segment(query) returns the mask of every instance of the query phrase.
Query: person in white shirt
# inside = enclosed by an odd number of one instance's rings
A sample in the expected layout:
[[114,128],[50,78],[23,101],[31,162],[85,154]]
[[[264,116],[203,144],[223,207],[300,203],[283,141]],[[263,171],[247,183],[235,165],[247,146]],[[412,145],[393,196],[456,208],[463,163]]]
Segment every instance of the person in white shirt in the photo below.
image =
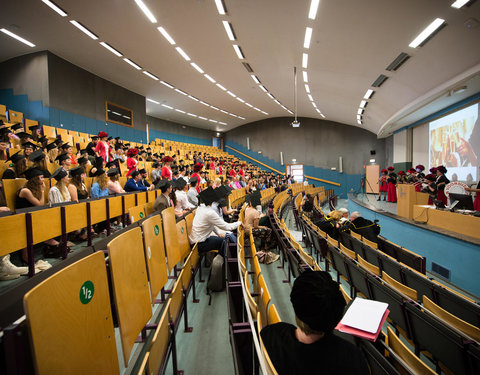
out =
[[179,178],[180,178],[184,179],[187,184],[189,182],[189,178],[190,177],[186,176],[186,170],[184,166],[180,166],[179,169]]
[[186,182],[183,178],[179,178],[174,182],[176,202],[175,212],[178,217],[183,216],[191,210],[196,207],[188,201],[187,194],[185,190],[186,186]]
[[192,178],[189,180],[190,184],[190,188],[187,193],[187,198],[190,204],[195,205],[193,206],[198,206],[198,193],[196,189],[196,186],[198,181],[196,178]]
[[56,185],[50,188],[48,196],[49,202],[53,204],[67,202],[71,201],[71,196],[68,190],[67,186],[69,182],[69,177],[68,173],[65,169],[60,167],[53,173],[52,177],[57,181]]
[[[192,245],[198,242],[198,248],[199,254],[213,250],[218,250],[219,255],[224,256],[225,246],[225,238],[220,234],[219,230],[228,231],[233,231],[243,224],[239,221],[232,223],[228,223],[218,216],[218,212],[212,207],[212,203],[217,202],[219,198],[214,189],[210,187],[201,192],[199,195],[201,203],[196,212],[192,226],[192,231],[189,235],[189,240]],[[216,235],[211,235],[213,230]]]

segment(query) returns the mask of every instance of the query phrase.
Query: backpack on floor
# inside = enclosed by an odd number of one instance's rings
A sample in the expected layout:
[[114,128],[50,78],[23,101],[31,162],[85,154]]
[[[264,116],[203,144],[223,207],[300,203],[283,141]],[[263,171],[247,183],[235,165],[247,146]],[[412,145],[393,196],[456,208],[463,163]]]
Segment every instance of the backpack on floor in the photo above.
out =
[[224,259],[221,254],[216,255],[211,264],[210,270],[207,282],[207,293],[209,296],[209,306],[211,303],[211,299],[212,295],[211,292],[219,292],[224,290],[226,281],[225,280],[225,263]]

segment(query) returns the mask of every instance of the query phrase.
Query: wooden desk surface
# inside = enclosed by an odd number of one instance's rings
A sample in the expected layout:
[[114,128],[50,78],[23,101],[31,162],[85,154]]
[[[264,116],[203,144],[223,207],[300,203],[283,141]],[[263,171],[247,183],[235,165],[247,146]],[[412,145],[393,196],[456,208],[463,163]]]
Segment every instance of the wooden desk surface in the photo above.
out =
[[414,221],[423,222],[429,225],[461,234],[480,239],[480,217],[442,210],[435,209],[435,206],[421,205],[414,205],[413,218]]

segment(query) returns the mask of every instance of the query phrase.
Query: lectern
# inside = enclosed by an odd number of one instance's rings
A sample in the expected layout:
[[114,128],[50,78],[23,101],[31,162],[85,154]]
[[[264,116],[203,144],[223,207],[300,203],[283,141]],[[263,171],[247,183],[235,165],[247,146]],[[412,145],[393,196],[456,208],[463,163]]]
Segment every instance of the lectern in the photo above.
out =
[[410,184],[397,184],[397,215],[405,218],[412,219],[413,217],[413,205],[424,205],[428,204],[428,194],[415,191],[415,186]]

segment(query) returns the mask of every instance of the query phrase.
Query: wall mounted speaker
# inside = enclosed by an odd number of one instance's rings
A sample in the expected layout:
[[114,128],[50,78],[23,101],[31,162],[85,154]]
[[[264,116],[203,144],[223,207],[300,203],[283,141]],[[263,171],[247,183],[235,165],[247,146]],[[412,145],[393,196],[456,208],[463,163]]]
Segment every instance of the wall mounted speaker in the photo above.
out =
[[343,158],[341,155],[339,158],[339,167],[338,169],[339,173],[343,173]]
[[371,150],[370,152],[370,156],[371,154],[372,156],[376,154],[376,151],[375,150]]

